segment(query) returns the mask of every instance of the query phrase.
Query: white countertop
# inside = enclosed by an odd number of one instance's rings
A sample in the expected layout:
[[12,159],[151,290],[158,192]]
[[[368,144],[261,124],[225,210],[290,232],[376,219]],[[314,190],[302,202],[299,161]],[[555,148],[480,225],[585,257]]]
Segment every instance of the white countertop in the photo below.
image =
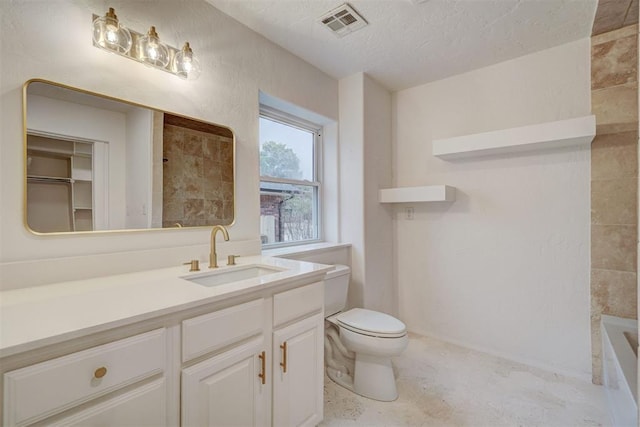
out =
[[[313,276],[330,270],[333,266],[269,257],[255,256],[239,258],[237,266],[257,264],[282,268],[286,271],[210,287],[202,286],[184,279],[210,271],[205,265],[200,272],[188,273],[188,266],[183,266],[60,283],[0,292],[0,358],[52,344],[144,320],[215,302],[284,284],[288,281]],[[221,266],[217,271],[221,272],[234,267]]]

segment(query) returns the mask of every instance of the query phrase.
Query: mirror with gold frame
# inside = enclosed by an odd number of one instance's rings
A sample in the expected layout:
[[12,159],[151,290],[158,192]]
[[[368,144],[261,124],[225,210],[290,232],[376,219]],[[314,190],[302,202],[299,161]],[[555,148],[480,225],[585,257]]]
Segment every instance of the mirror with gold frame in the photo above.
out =
[[235,136],[230,128],[40,79],[33,79],[24,84],[25,222],[27,228],[36,234],[150,229],[221,225],[231,225],[234,221]]

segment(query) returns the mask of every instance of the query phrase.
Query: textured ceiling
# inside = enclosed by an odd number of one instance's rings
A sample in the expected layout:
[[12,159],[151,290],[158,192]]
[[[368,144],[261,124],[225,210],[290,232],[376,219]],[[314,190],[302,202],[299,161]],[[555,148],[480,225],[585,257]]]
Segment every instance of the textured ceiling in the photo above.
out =
[[409,0],[350,0],[349,4],[369,22],[368,26],[342,38],[338,38],[316,21],[326,12],[342,4],[344,0],[206,0],[212,5],[279,45],[336,78],[342,78],[362,70],[392,90],[399,90],[461,73],[590,36],[597,0],[429,0],[419,4]]

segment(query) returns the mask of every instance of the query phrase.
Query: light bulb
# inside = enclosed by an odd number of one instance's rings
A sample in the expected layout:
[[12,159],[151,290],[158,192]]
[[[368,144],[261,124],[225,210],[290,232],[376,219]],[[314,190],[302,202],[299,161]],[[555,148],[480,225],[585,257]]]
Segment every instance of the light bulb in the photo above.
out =
[[148,57],[155,61],[158,57],[158,52],[155,46],[150,45],[148,48]]
[[191,58],[185,58],[183,61],[183,66],[184,70],[188,73],[192,71],[193,67],[192,61]]
[[112,26],[107,26],[106,39],[108,43],[116,43],[118,40],[117,28],[116,28]]
[[140,38],[138,48],[140,60],[149,64],[163,68],[166,67],[169,62],[169,50],[164,44],[160,42],[159,37],[154,26],[152,26],[146,35]]
[[93,22],[93,40],[95,45],[104,49],[120,53],[125,54],[131,49],[132,43],[130,31],[120,24],[113,8],[109,8],[105,16],[96,18]]
[[188,42],[186,42],[184,46],[174,57],[173,70],[176,74],[182,78],[193,80],[197,79],[200,74],[200,67],[198,59],[195,56]]

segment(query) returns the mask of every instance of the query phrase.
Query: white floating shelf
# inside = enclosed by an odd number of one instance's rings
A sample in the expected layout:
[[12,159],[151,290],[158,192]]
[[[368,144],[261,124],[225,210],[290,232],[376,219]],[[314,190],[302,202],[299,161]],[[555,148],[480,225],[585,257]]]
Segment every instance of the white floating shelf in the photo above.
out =
[[431,185],[433,186],[410,187],[382,189],[379,190],[379,203],[396,203],[419,202],[429,202],[444,201],[451,202],[456,200],[456,191],[455,187],[444,185]]
[[432,149],[432,155],[446,159],[466,158],[491,154],[516,153],[548,148],[557,148],[590,144],[595,136],[596,128],[595,115],[583,117],[501,130],[450,138],[433,140]]

